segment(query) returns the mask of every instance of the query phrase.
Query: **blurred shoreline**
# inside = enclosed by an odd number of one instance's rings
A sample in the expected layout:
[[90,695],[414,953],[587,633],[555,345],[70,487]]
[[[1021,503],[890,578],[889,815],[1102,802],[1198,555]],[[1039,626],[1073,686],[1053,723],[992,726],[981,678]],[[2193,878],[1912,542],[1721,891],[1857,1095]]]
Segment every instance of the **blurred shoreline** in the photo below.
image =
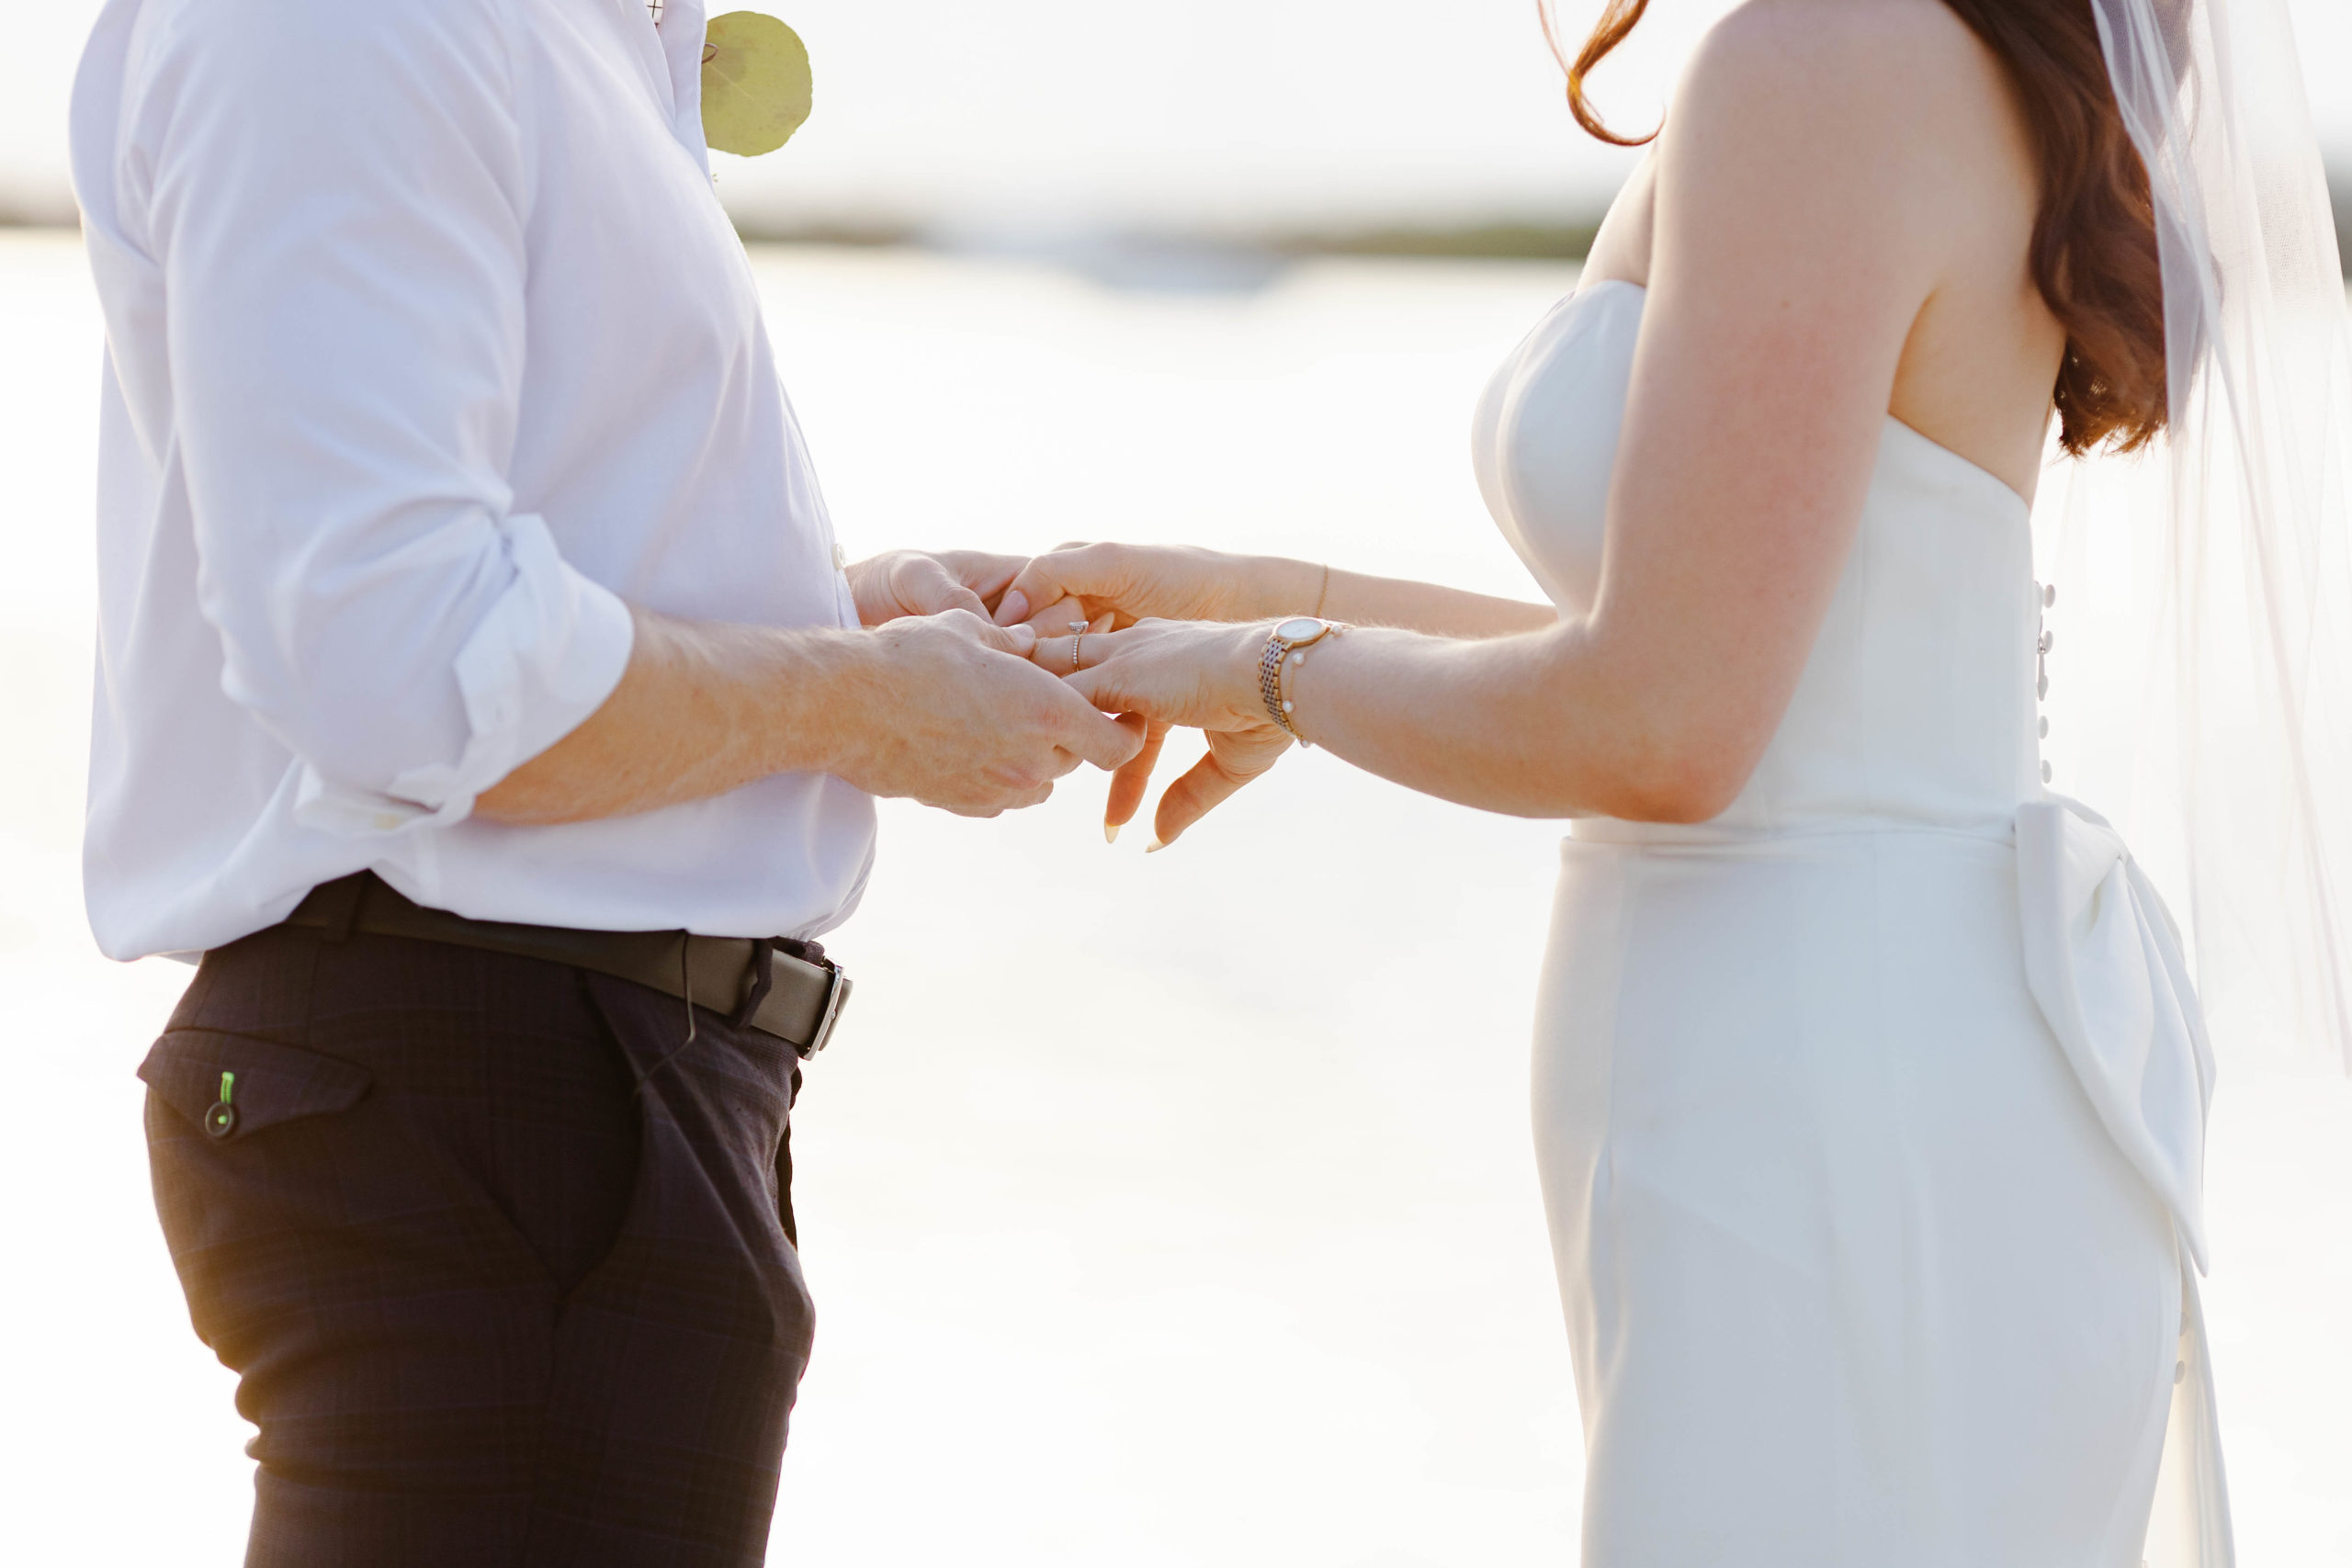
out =
[[[1566,217],[1503,216],[1457,223],[1379,222],[1299,228],[1108,228],[1024,225],[1003,231],[882,217],[786,219],[769,211],[730,212],[736,230],[747,243],[797,244],[862,249],[918,249],[951,254],[1014,254],[1045,256],[1114,249],[1136,253],[1219,254],[1285,261],[1323,256],[1390,256],[1442,259],[1580,261],[1588,252],[1607,209],[1600,205]],[[70,199],[28,199],[0,192],[0,231],[79,230],[79,212]]]
[[[1578,262],[1587,255],[1607,208],[1604,203],[1558,215],[1504,214],[1457,222],[1372,221],[1329,226],[1203,228],[1037,228],[983,230],[889,216],[785,216],[765,202],[729,213],[745,243],[873,249],[916,249],[949,254],[1001,255],[1061,265],[1114,287],[1261,288],[1293,262],[1324,256]],[[78,229],[78,212],[67,192],[0,190],[0,229]],[[2352,278],[2352,165],[2331,165],[2329,183],[2341,264]]]

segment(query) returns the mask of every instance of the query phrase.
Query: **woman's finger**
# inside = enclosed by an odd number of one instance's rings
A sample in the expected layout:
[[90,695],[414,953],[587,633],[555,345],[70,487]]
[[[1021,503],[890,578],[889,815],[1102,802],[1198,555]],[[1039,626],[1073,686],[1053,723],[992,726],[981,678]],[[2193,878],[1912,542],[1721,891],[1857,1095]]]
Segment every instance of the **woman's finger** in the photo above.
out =
[[[1118,650],[1133,635],[1133,627],[1125,632],[1093,628],[1107,627],[1108,617],[1099,617],[1083,635],[1040,636],[1033,659],[1041,667],[1056,674],[1067,676],[1096,668]],[[1071,625],[1080,617],[1074,615]]]
[[1142,805],[1166,739],[1174,727],[1165,721],[1150,720],[1147,722],[1145,745],[1137,756],[1114,773],[1105,807],[1104,830],[1106,841],[1115,841],[1121,829],[1133,819]]
[[1088,620],[1088,613],[1083,602],[1073,598],[1064,597],[1033,611],[1023,620],[1001,624],[1028,626],[1041,637],[1068,636],[1073,624]]
[[1000,601],[997,615],[1001,625],[1029,619],[1035,608],[1072,595],[1084,597],[1100,574],[1093,556],[1094,547],[1082,543],[1066,543],[1049,553],[1032,558],[1021,570]]
[[1155,842],[1146,851],[1150,853],[1171,845],[1182,832],[1259,775],[1234,773],[1212,750],[1166,788],[1155,812]]
[[1046,558],[1036,558],[1023,569],[999,600],[996,615],[1000,624],[1009,625],[1030,619],[1039,607],[1048,606],[1069,596],[1058,582],[1056,569],[1046,562]]

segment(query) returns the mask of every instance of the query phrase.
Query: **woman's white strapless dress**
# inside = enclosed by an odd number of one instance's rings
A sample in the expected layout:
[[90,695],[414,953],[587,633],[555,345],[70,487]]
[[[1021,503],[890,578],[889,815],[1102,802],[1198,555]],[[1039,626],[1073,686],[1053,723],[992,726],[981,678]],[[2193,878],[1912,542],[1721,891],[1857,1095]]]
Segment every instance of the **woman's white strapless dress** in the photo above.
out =
[[[1852,553],[1792,705],[1751,783],[1722,818],[1696,828],[1587,818],[1567,838],[1536,1029],[1533,1121],[1585,1425],[1587,1568],[2124,1568],[2229,1562],[2227,1513],[2190,1259],[2201,1259],[2198,1190],[2211,1064],[2169,918],[2110,829],[2045,788],[2040,772],[2036,679],[2040,611],[2025,502],[1993,475],[1890,418]],[[1502,367],[1479,407],[1476,445],[1481,487],[1500,526],[1564,614],[1589,607],[1599,581],[1607,495],[1645,294],[1629,283],[1595,283],[1559,306]]]

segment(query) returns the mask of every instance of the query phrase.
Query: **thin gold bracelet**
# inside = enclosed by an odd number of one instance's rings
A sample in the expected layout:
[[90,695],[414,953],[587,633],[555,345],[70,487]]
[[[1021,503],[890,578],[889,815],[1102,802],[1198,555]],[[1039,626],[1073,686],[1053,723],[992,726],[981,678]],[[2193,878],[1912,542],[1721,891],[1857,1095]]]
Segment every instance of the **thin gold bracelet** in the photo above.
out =
[[1315,608],[1311,613],[1314,618],[1322,619],[1324,607],[1327,601],[1331,572],[1331,569],[1328,561],[1323,564],[1321,584]]

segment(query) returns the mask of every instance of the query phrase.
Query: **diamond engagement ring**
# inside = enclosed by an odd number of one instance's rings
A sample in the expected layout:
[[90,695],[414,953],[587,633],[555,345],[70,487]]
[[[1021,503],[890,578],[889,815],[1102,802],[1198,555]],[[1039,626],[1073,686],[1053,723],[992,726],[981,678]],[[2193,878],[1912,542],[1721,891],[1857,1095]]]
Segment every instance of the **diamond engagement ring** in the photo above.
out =
[[1088,629],[1088,623],[1083,621],[1068,623],[1073,639],[1070,658],[1072,671],[1080,670],[1080,649],[1082,639]]

